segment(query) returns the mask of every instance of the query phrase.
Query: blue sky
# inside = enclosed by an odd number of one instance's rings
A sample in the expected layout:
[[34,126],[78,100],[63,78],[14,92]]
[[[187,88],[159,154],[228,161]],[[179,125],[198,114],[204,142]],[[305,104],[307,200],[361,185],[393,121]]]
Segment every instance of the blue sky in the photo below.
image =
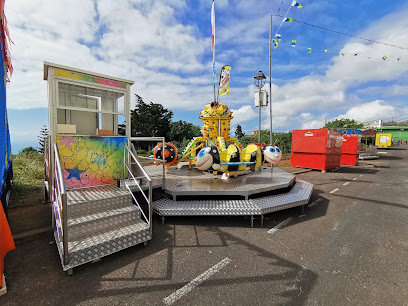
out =
[[[57,1],[35,0],[8,0],[5,9],[13,44],[11,50],[15,72],[8,86],[7,98],[12,146],[14,154],[26,146],[38,146],[37,136],[43,124],[47,124],[47,86],[42,77],[43,61],[48,61],[136,81],[131,90],[149,101],[162,104],[174,111],[174,120],[183,120],[199,124],[198,113],[205,105],[213,100],[210,32],[210,18],[211,0],[61,0]],[[292,22],[283,24],[279,32],[282,36],[282,41],[272,54],[272,85],[273,125],[275,132],[304,128],[321,128],[326,120],[344,117],[366,122],[393,117],[399,120],[408,119],[408,51],[344,36]],[[218,74],[223,65],[231,64],[230,96],[221,96],[220,101],[234,111],[232,133],[238,123],[247,134],[258,126],[258,113],[253,104],[253,77],[260,69],[269,77],[269,15],[277,13],[280,6],[280,14],[284,15],[293,0],[215,0],[216,24],[216,66]],[[339,1],[299,0],[303,9],[291,8],[287,17],[327,28],[407,48],[408,34],[408,1],[350,0]],[[262,128],[269,127],[269,111],[262,109]],[[273,17],[274,34],[281,22],[282,17]],[[290,46],[292,38],[298,42],[295,48]],[[312,53],[307,53],[307,48],[312,48]]]

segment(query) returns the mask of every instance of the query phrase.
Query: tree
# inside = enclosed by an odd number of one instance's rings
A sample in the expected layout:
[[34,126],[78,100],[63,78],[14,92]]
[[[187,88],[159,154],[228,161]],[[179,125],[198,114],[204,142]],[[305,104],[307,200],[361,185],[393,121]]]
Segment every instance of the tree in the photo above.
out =
[[245,135],[242,131],[242,127],[239,125],[237,125],[235,133],[235,137],[238,139],[239,139],[245,136]]
[[363,128],[364,126],[364,124],[360,123],[353,119],[348,119],[340,118],[342,119],[337,119],[330,121],[325,124],[324,128],[334,129],[349,128],[356,129]]
[[188,139],[190,140],[194,137],[202,136],[201,135],[201,128],[198,126],[191,123],[189,123],[185,121],[179,120],[180,121],[172,122],[170,124],[170,130],[168,136],[169,141],[176,143],[176,146],[180,147],[184,139]]
[[131,125],[132,129],[131,132],[132,136],[143,137],[168,137],[170,129],[170,124],[173,114],[173,112],[165,108],[160,104],[156,104],[152,102],[148,103],[150,104],[145,103],[141,97],[135,94],[136,98],[136,104],[135,109],[131,111]]
[[[273,145],[277,146],[281,149],[282,153],[290,153],[291,151],[291,143],[292,135],[291,131],[286,133],[274,133],[272,134],[273,138]],[[253,137],[247,136],[245,136],[240,139],[240,142],[244,148],[245,147],[251,143],[258,143],[258,137],[257,135]],[[261,130],[261,143],[269,144],[270,142],[270,131],[266,129],[267,130]]]
[[126,124],[124,123],[120,124],[118,124],[118,135],[126,135]]
[[37,149],[38,152],[42,154],[44,154],[45,149],[45,145],[47,138],[49,134],[49,131],[46,125],[44,124],[41,129],[40,131],[40,135],[38,136],[39,146]]
[[38,155],[38,151],[34,148],[30,146],[30,147],[23,148],[19,153],[19,154],[30,155]]

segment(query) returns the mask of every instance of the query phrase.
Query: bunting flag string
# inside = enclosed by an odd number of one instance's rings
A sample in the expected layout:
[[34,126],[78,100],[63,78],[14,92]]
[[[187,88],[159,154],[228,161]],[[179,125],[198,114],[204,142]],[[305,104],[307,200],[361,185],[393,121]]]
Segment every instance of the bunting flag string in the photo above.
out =
[[[351,56],[356,57],[367,58],[370,60],[379,60],[391,62],[401,63],[402,61],[401,62],[402,57],[401,56],[399,57],[394,60],[390,60],[389,57],[385,55],[381,58],[377,57],[363,55],[359,53],[346,53],[340,52],[340,53],[327,50],[329,49],[311,48],[307,48],[307,53],[317,52],[333,54],[339,55],[342,57]],[[291,44],[292,47],[296,47],[298,49],[304,49],[301,47],[299,48],[296,44],[296,40],[294,40],[295,42]]]
[[[308,54],[309,53],[317,53],[315,52],[321,53],[325,53],[339,55],[343,57],[347,56],[360,57],[365,57],[371,60],[376,59],[386,61],[386,60],[391,61],[387,55],[385,55],[380,58],[375,58],[377,57],[363,55],[359,52],[353,52],[347,53],[341,52],[331,51],[327,48],[313,48],[302,46],[297,45],[297,40],[291,40],[290,46],[294,48],[302,50],[302,49],[306,49]],[[399,56],[399,57],[395,58],[395,62],[399,63],[403,57]],[[277,48],[278,44],[278,39],[274,39],[273,41],[275,44],[275,49]],[[282,38],[281,35],[279,35],[281,41]],[[288,45],[283,43],[283,46]]]
[[[280,42],[281,40],[281,38],[279,34],[278,34],[281,27],[284,22],[292,22],[293,20],[293,18],[287,18],[287,16],[289,12],[292,7],[302,8],[302,5],[300,4],[295,0],[293,0],[286,13],[285,16],[280,16],[283,17],[283,18],[274,36],[274,48],[275,50],[278,46],[277,42],[275,42],[278,38]],[[283,0],[281,4],[282,6],[283,2]],[[279,6],[279,10],[280,12],[280,8]],[[279,37],[276,36],[279,35]]]
[[[398,48],[404,50],[408,50],[408,47],[400,46],[393,44],[383,42],[370,39],[363,37],[350,34],[326,28],[312,24],[294,19],[294,18],[287,17],[289,10],[288,11],[284,16],[278,14],[272,15],[278,17],[283,17],[281,24],[281,26],[283,22],[295,22],[322,30],[334,33],[341,35],[350,37],[355,38],[369,42],[383,45],[391,47]],[[293,6],[291,5],[289,9]]]
[[[343,35],[364,40],[375,43],[397,48],[408,50],[408,48],[403,47],[378,41],[372,40],[366,38],[348,34],[333,30],[314,25],[293,19],[293,18],[287,16],[292,6],[301,9],[303,6],[295,0],[293,0],[289,8],[284,16],[277,14],[273,16],[283,17],[279,27],[274,36],[273,43],[274,41],[274,50],[280,45],[277,43],[282,41],[282,35],[278,34],[281,27],[283,23],[288,22],[295,22],[314,27],[324,30]],[[348,54],[341,52],[340,53],[336,52],[330,52],[327,48],[321,49],[313,49],[309,47],[307,49],[307,53],[311,53],[315,50],[318,52],[336,54],[338,54],[344,57],[348,55],[356,57],[358,56],[367,58],[370,60],[376,59],[391,62],[386,55],[382,56],[381,59],[370,56],[366,56],[362,55],[358,52]],[[297,41],[293,39],[291,42],[290,46],[294,48],[299,49],[297,45]],[[395,62],[400,63],[402,57],[397,57]],[[302,47],[299,48],[302,49]]]
[[302,8],[302,5],[297,2],[294,0],[293,0],[291,6],[293,7],[300,8],[298,9]]

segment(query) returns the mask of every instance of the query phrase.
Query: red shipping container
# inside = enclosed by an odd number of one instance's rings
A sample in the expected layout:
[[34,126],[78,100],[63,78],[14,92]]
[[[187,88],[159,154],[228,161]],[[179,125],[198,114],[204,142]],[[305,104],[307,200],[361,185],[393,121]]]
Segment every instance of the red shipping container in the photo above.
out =
[[308,130],[292,130],[292,152],[307,153],[337,154],[341,154],[342,142],[342,133],[334,130],[328,129],[312,129]]
[[358,153],[360,138],[357,136],[343,136],[343,141],[341,159],[341,165],[349,165],[356,166],[358,162],[358,157],[359,157]]
[[358,147],[360,140],[361,139],[357,136],[343,136],[342,144],[342,148],[341,153],[344,154],[344,153],[349,154],[354,154],[354,155],[358,153]]
[[347,165],[356,166],[358,164],[358,160],[359,156],[358,154],[341,154],[341,158],[340,163],[342,165]]
[[311,169],[326,170],[332,169],[341,167],[340,166],[341,154],[323,154],[307,153],[303,153],[291,152],[291,166],[296,167],[307,168]]
[[342,133],[329,129],[312,129],[308,130],[294,130],[292,133],[292,143],[291,166],[323,170],[327,170],[340,167],[341,152],[342,144]]

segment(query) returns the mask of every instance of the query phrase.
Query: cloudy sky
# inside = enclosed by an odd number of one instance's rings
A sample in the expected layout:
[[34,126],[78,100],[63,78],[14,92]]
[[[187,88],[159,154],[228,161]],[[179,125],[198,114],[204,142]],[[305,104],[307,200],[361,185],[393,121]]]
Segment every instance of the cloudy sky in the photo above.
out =
[[[223,65],[231,65],[230,95],[221,97],[220,102],[228,105],[234,112],[232,132],[239,123],[247,134],[258,126],[258,113],[254,106],[254,93],[253,76],[261,69],[269,79],[269,26],[270,14],[284,14],[290,9],[287,16],[297,20],[372,40],[368,41],[337,34],[295,22],[284,22],[279,31],[282,37],[279,47],[272,52],[272,84],[273,126],[275,131],[322,127],[325,121],[343,117],[365,122],[381,119],[408,119],[408,30],[408,1],[363,0],[357,1],[298,0],[304,8],[290,8],[291,0],[216,0],[216,68],[218,73]],[[210,13],[212,0],[7,0],[5,9],[12,41],[11,52],[15,71],[7,90],[10,129],[14,154],[28,145],[37,146],[37,137],[42,126],[48,122],[46,81],[43,80],[43,62],[47,61],[133,80],[132,93],[136,93],[148,101],[162,104],[174,112],[174,120],[183,120],[201,125],[197,114],[205,105],[213,100]],[[283,17],[273,17],[273,34],[278,30]],[[268,109],[262,111],[262,126],[269,127]],[[380,44],[375,41],[403,47],[403,49]],[[290,47],[292,39],[296,40],[296,47]]]

